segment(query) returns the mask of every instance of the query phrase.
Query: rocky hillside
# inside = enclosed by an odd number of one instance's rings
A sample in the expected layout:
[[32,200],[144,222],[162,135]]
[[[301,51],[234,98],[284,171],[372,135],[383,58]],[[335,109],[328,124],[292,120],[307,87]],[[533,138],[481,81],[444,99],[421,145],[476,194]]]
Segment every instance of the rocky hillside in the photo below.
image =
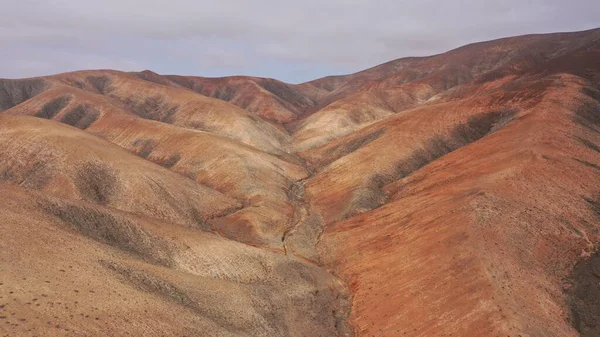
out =
[[97,70],[0,82],[0,333],[9,336],[298,336],[597,336],[600,332],[600,253],[600,33],[600,29],[582,32],[523,36],[473,44],[430,57],[400,59],[350,75],[328,77],[294,85],[271,79],[250,77],[208,78]]

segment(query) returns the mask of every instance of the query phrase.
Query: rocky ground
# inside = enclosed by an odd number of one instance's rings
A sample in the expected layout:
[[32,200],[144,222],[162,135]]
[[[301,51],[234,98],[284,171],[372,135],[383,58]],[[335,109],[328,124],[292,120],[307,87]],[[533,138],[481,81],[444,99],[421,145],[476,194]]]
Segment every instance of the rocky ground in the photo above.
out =
[[524,36],[474,44],[431,57],[399,59],[355,74],[330,77],[295,85],[257,77],[205,78],[97,70],[18,80],[0,80],[0,335],[15,336],[491,336],[596,336],[600,319],[600,294],[597,250],[600,233],[600,30],[571,33]]

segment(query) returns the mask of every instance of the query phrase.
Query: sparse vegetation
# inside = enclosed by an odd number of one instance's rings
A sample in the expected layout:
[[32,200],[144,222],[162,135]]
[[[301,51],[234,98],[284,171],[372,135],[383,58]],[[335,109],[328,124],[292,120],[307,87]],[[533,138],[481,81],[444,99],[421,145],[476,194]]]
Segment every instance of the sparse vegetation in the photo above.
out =
[[[397,180],[405,177],[431,162],[445,155],[500,129],[510,122],[518,112],[516,110],[506,109],[507,110],[492,111],[470,117],[465,123],[459,124],[452,129],[448,135],[437,135],[428,140],[421,148],[415,149],[411,155],[405,160],[397,164],[396,174],[390,179]],[[389,179],[381,177],[379,183],[387,184]]]
[[81,104],[76,107],[62,116],[61,122],[69,125],[74,126],[80,129],[86,129],[94,123],[100,116],[100,112],[95,108],[88,104]]
[[[590,257],[578,263],[574,268],[571,281],[574,286],[566,292],[570,296],[571,315],[572,324],[582,337],[597,337],[600,333],[600,254],[597,252]],[[599,207],[596,211],[600,211]]]
[[86,162],[77,170],[75,182],[80,194],[85,200],[104,205],[109,204],[112,197],[117,191],[119,187],[117,177],[113,170],[108,166],[99,162]]
[[103,94],[107,94],[109,93],[111,88],[110,89],[111,82],[108,76],[88,76],[86,79],[87,82],[91,84],[92,88],[98,93]]
[[181,159],[181,155],[178,153],[176,153],[168,157],[164,160],[157,162],[161,165],[167,168],[171,168],[177,164]]
[[70,103],[71,99],[69,96],[62,96],[52,100],[44,105],[41,110],[37,112],[34,116],[41,118],[50,119],[54,118],[60,112]]
[[116,272],[138,289],[155,294],[175,303],[186,307],[195,311],[200,311],[200,309],[197,302],[195,301],[182,290],[171,283],[167,281],[145,272],[128,268],[112,262],[104,261],[101,263],[109,269]]
[[592,151],[600,152],[600,146],[597,145],[591,141],[587,139],[580,137],[576,137],[576,138],[580,143],[584,145],[588,148],[594,150]]
[[384,129],[379,129],[372,132],[362,136],[354,138],[346,142],[341,143],[337,146],[329,148],[326,152],[325,157],[327,157],[327,163],[330,163],[344,156],[349,154],[370,143],[377,139],[384,134]]
[[47,213],[56,217],[70,228],[90,238],[114,247],[139,256],[148,261],[166,266],[170,266],[171,262],[168,251],[162,247],[158,239],[154,239],[150,234],[141,229],[133,222],[121,216],[118,216],[108,211],[92,207],[47,200],[39,201],[39,206]]
[[600,91],[589,87],[585,87],[581,90],[584,94],[591,98],[584,101],[579,107],[575,109],[575,113],[573,119],[574,121],[583,126],[596,132],[600,132],[597,128],[600,128]]
[[225,101],[229,101],[234,98],[235,94],[235,92],[233,88],[229,87],[225,87],[223,88],[217,88],[214,93],[214,97]]
[[42,189],[52,181],[53,177],[51,162],[50,160],[45,161],[41,160],[31,163],[24,163],[19,161],[7,162],[5,167],[0,170],[0,181],[10,182],[10,183],[33,189]]
[[23,79],[21,80],[0,80],[0,112],[11,108],[35,96],[45,90],[48,86],[46,82],[40,79]]
[[[574,333],[568,317],[582,336],[596,336],[600,325],[598,247],[600,240],[600,196],[595,181],[600,172],[600,131],[598,73],[599,30],[549,36],[536,35],[478,43],[437,56],[402,59],[346,76],[338,76],[296,85],[256,77],[208,78],[96,70],[46,76],[38,80],[0,80],[0,109],[13,108],[0,116],[0,256],[0,324],[10,334],[124,335],[249,336],[289,337],[312,336],[352,337],[351,323],[362,336],[443,335],[555,336]],[[73,126],[27,117],[35,115]]]
[[162,122],[172,124],[175,120],[175,115],[179,108],[177,105],[170,105],[162,96],[154,96],[152,97],[146,98],[139,101],[129,98],[125,99],[124,103],[128,105],[135,114],[143,118]]
[[465,123],[456,125],[447,135],[435,135],[424,143],[421,148],[416,148],[409,156],[396,164],[395,172],[388,174],[380,172],[373,175],[368,186],[354,190],[346,212],[342,217],[347,218],[381,206],[386,202],[386,195],[381,191],[382,187],[409,175],[437,159],[445,155],[500,129],[512,120],[517,113],[517,110],[507,109],[506,110],[492,111],[470,117]]
[[134,149],[134,153],[140,157],[143,158],[147,159],[154,149],[156,145],[154,141],[150,139],[137,139],[132,143],[135,148]]

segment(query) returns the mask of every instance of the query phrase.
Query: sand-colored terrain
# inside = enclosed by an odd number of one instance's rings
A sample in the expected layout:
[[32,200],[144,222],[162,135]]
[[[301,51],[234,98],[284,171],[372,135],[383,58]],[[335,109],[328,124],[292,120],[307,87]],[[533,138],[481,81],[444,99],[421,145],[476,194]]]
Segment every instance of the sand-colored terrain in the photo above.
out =
[[600,33],[598,29],[584,32],[521,36],[469,45],[436,56],[400,59],[350,75],[334,76],[294,85],[270,79],[243,76],[216,78],[161,75],[150,71],[127,73],[109,70],[82,71],[36,78],[0,81],[0,333],[5,336],[474,336],[598,336],[600,323],[600,135]]

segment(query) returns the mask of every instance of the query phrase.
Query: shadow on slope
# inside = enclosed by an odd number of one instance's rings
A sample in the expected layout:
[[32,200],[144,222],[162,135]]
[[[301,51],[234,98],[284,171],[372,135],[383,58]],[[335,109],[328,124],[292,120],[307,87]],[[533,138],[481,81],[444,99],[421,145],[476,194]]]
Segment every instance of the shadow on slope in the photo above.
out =
[[[571,309],[571,322],[574,328],[579,332],[582,337],[594,337],[600,335],[600,252],[597,252],[587,259],[579,262],[574,268],[571,281],[573,286],[567,290]],[[596,203],[596,209],[599,205]]]

